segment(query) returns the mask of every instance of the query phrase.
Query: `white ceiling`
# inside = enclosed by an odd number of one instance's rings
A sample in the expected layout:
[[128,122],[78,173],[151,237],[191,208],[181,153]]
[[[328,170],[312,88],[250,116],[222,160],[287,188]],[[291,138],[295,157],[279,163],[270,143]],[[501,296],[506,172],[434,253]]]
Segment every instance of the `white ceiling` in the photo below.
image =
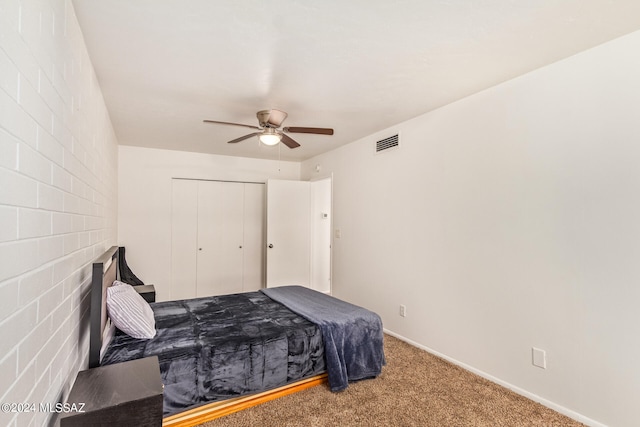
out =
[[257,125],[256,111],[275,107],[290,113],[283,126],[334,127],[334,136],[291,134],[302,146],[293,150],[281,145],[281,159],[302,160],[353,141],[545,65],[636,30],[640,28],[640,0],[292,0],[72,0],[120,144],[270,159],[278,158],[278,148],[260,146],[255,137],[233,145],[225,142],[253,131],[246,128],[202,123],[206,119]]

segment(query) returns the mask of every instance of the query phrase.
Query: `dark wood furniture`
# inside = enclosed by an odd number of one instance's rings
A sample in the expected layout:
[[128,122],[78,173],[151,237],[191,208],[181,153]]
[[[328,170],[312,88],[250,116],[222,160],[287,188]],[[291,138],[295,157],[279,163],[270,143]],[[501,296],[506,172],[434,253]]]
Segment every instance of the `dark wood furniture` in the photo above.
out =
[[67,404],[82,408],[82,412],[73,412],[63,413],[60,419],[60,427],[84,427],[88,426],[97,427],[103,426],[136,427],[158,427],[162,425],[163,409],[163,387],[160,374],[158,359],[156,356],[86,370],[79,372],[74,385],[67,400]]
[[138,285],[132,287],[149,303],[155,302],[156,294],[154,285]]
[[103,334],[108,325],[108,316],[106,304],[106,289],[117,279],[118,263],[118,246],[113,246],[97,259],[92,266],[92,276],[90,300],[91,307],[90,324],[89,368],[94,368],[100,366],[101,352],[103,340]]

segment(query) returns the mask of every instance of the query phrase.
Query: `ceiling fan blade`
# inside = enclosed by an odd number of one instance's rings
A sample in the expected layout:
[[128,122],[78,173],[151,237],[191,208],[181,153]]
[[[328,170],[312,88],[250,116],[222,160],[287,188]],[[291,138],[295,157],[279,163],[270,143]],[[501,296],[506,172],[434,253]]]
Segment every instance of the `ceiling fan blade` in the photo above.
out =
[[256,126],[243,124],[228,122],[219,121],[211,120],[203,120],[203,122],[208,123],[223,124],[228,125],[241,126],[260,130],[261,128]]
[[281,142],[291,149],[296,148],[300,146],[301,145],[288,136],[284,134],[282,134],[282,137]]
[[271,127],[279,128],[284,120],[287,118],[287,113],[279,110],[273,109],[269,110],[269,114],[266,123]]
[[287,127],[283,128],[283,132],[298,133],[316,134],[329,135],[333,135],[334,130],[330,128],[322,128],[302,127]]
[[230,141],[227,142],[230,143],[235,143],[240,142],[251,137],[256,136],[261,134],[263,132],[256,132],[254,133],[248,134]]

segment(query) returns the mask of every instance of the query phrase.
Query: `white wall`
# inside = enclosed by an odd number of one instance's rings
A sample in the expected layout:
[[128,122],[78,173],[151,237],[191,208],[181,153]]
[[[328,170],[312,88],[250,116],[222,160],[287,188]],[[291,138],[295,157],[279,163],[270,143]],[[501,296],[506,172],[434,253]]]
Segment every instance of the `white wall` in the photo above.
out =
[[169,292],[171,276],[171,222],[172,178],[183,178],[254,182],[266,182],[267,178],[300,179],[300,164],[296,162],[275,161],[144,148],[128,146],[119,146],[119,185],[118,242],[120,246],[125,246],[127,263],[133,272],[144,282],[155,285],[157,301],[172,299]]
[[[387,329],[509,385],[554,407],[593,424],[604,423],[613,426],[636,426],[640,416],[640,193],[640,31],[500,85],[303,163],[302,179],[312,178],[319,163],[324,173],[334,173],[334,228],[340,229],[343,237],[334,240],[333,294],[337,296],[380,312]],[[402,148],[374,156],[373,143],[400,130]],[[531,347],[546,349],[547,370],[531,366]],[[407,318],[398,315],[400,304],[407,305]]]
[[[117,226],[117,143],[70,0],[36,1],[3,0],[0,4],[0,391],[1,403],[55,403],[64,400],[78,370],[86,368],[88,352],[88,295],[92,260],[116,242]],[[0,426],[40,426],[49,423],[52,414],[37,411],[18,414],[1,411]]]

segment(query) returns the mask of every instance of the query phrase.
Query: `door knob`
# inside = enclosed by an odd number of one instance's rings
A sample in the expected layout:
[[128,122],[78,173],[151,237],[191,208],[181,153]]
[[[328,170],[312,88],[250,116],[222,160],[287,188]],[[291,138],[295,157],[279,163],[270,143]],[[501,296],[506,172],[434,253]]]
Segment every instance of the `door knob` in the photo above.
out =
[[268,248],[272,249],[270,248],[273,248],[273,244],[269,244],[268,247]]

